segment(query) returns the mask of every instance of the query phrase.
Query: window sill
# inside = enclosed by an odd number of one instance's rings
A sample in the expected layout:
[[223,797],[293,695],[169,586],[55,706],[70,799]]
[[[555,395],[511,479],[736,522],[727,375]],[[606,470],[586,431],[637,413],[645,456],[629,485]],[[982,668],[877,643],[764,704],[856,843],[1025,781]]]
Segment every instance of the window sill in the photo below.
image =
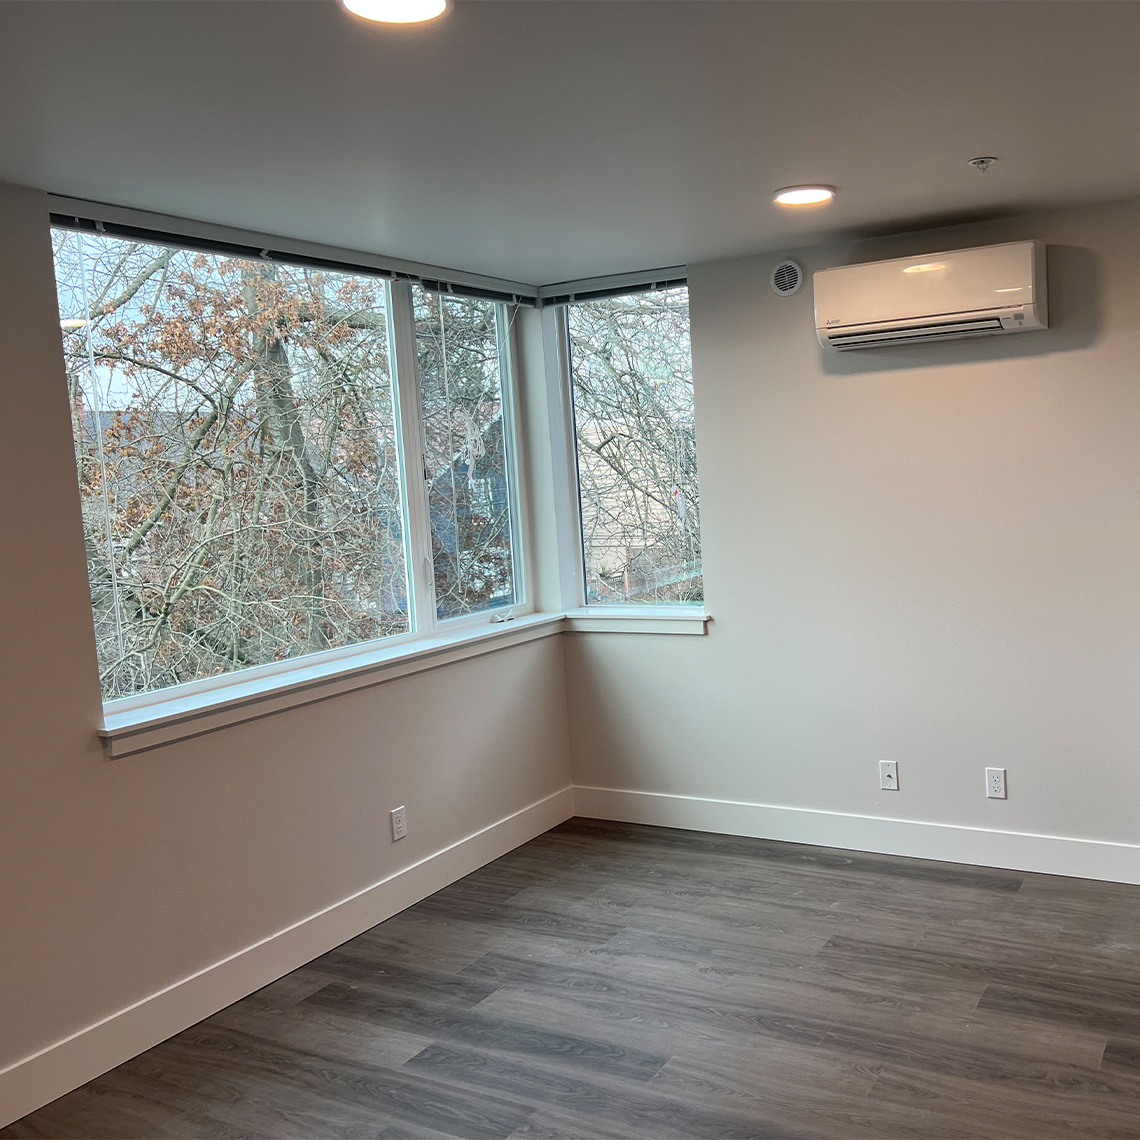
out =
[[106,707],[100,736],[108,757],[119,758],[282,711],[560,633],[704,634],[709,617],[699,608],[632,607],[592,608],[559,613],[534,614],[393,645],[370,646],[358,653],[306,664],[281,672],[241,679],[239,674],[230,682],[213,688],[163,697],[127,708]]
[[372,646],[356,654],[299,666],[289,671],[242,680],[237,675],[231,683],[205,691],[176,695],[122,711],[106,708],[103,728],[99,734],[109,757],[117,758],[196,736],[224,727],[463,660],[563,632],[563,614],[535,614],[477,627],[395,645]]
[[566,631],[576,633],[630,633],[647,634],[704,635],[711,619],[700,606],[590,606],[568,611],[566,615]]

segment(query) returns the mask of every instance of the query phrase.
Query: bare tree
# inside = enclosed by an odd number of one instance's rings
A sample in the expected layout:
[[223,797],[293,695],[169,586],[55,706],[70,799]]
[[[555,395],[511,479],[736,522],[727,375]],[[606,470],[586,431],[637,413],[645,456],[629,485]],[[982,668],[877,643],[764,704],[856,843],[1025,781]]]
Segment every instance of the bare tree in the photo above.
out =
[[694,602],[703,599],[692,377],[687,288],[677,288],[594,300],[569,306],[569,320],[583,536],[589,602]]
[[55,238],[60,304],[103,689],[110,698],[408,629],[403,530],[383,282],[167,249],[96,235],[57,231]]
[[431,522],[437,613],[445,618],[515,601],[501,367],[499,306],[489,301],[430,294],[416,287],[413,294]]
[[[103,693],[112,698],[406,631],[409,627],[404,525],[384,284],[380,280],[146,245],[100,234],[55,232],[57,276]],[[592,600],[692,600],[700,597],[699,533],[686,294],[682,290],[575,305],[571,317],[583,511]],[[438,614],[444,618],[515,602],[502,362],[507,310],[493,302],[435,294],[414,287],[414,314]]]

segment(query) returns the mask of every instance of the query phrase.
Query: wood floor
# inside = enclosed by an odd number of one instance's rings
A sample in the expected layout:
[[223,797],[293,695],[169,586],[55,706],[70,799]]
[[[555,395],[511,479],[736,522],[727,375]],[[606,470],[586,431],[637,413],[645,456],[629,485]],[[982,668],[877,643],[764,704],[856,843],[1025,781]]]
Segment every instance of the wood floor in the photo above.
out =
[[384,1137],[987,1137],[1140,1136],[1140,888],[680,831],[574,819],[297,971],[7,1128],[1,1137]]

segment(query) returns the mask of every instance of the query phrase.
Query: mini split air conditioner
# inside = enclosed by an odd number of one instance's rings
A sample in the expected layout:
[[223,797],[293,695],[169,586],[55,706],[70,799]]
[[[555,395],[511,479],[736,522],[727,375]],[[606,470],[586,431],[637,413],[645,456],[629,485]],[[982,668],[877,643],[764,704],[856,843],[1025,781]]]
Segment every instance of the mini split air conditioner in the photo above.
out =
[[848,350],[1047,329],[1046,249],[1043,242],[1025,241],[826,269],[814,274],[817,337],[822,346]]

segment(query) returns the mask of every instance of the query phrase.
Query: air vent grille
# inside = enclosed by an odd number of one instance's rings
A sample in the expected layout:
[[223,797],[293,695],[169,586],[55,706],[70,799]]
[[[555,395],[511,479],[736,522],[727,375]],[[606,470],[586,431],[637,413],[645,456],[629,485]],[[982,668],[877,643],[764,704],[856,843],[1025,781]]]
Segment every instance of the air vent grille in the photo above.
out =
[[776,265],[772,271],[770,280],[773,291],[778,295],[786,297],[793,295],[799,291],[803,281],[803,270],[795,261],[785,260]]
[[833,332],[828,334],[828,343],[837,349],[844,350],[974,336],[1002,332],[1004,327],[998,317],[935,323],[892,328],[883,330],[842,333]]

